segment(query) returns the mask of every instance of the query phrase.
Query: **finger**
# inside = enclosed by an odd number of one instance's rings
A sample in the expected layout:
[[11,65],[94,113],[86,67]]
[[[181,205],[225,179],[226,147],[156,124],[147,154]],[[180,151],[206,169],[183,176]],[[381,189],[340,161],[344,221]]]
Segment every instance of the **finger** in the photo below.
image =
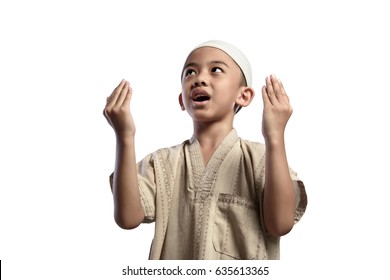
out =
[[127,93],[123,102],[123,104],[127,107],[131,106],[130,105],[130,103],[132,96],[132,94],[133,92],[131,87],[129,87],[129,89]]
[[127,82],[127,81],[123,79],[120,83],[114,90],[113,92],[109,98],[109,106],[111,107],[115,105],[120,94],[123,88]]
[[123,79],[122,80],[119,84],[114,90],[111,94],[111,95],[106,98],[106,105],[103,111],[103,114],[109,123],[111,124],[110,118],[109,116],[111,111],[115,104],[119,94],[123,87],[126,83],[127,81]]
[[103,114],[107,121],[110,123],[110,119],[107,114],[107,110],[106,107],[103,111]]
[[278,80],[279,82],[281,93],[282,94],[287,96],[284,86],[281,80]]
[[109,110],[106,108],[103,110],[103,114],[109,124],[112,126],[112,123],[107,111]]
[[269,98],[269,96],[267,92],[266,86],[263,86],[262,89],[262,96],[264,107],[268,106],[272,104]]
[[277,80],[279,84],[280,91],[278,95],[278,100],[281,102],[287,102],[289,105],[289,99],[288,95],[287,95],[282,82],[280,79]]
[[271,80],[273,91],[277,100],[280,101],[281,95],[283,94],[282,91],[280,83],[280,79],[279,81],[273,73],[270,78]]
[[273,104],[278,101],[277,100],[275,95],[273,86],[272,82],[271,77],[266,77],[266,85],[265,89],[267,93],[270,103]]
[[278,82],[279,93],[282,95],[286,95],[286,92],[282,82],[280,79],[276,79],[277,84]]
[[115,106],[118,107],[122,106],[125,99],[130,88],[130,86],[129,82],[126,81],[126,82],[119,95],[116,103]]

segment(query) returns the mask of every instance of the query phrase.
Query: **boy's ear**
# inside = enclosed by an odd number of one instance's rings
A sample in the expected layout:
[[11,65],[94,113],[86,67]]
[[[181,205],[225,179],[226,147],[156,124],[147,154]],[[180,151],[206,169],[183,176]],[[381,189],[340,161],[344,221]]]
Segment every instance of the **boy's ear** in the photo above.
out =
[[255,95],[253,88],[249,87],[242,87],[240,90],[240,92],[236,100],[236,104],[241,107],[245,107],[249,105],[253,99]]
[[182,93],[180,93],[178,97],[178,100],[182,111],[186,110],[185,109],[184,104],[182,98]]

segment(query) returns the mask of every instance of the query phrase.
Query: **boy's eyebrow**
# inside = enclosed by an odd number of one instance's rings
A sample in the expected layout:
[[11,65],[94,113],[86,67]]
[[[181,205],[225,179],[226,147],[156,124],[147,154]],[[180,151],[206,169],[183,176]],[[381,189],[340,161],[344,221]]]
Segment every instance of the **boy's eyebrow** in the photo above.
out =
[[[230,67],[226,64],[226,63],[222,61],[217,61],[217,60],[215,61],[211,61],[207,63],[208,65],[213,64],[222,64],[228,68]],[[195,67],[199,66],[199,64],[194,62],[190,62],[186,64],[183,68],[184,69],[188,67]]]
[[212,61],[207,64],[222,64],[228,68],[230,67],[224,62],[222,61]]
[[183,70],[186,68],[191,66],[194,67],[198,66],[198,64],[194,62],[190,62],[186,64],[183,68]]

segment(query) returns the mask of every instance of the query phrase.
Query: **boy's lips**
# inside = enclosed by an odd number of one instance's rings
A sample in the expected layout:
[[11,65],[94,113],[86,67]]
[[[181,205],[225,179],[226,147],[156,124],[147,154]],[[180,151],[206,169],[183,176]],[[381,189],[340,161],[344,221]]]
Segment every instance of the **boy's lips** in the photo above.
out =
[[190,94],[190,99],[195,102],[199,103],[200,102],[204,102],[210,100],[210,96],[206,91],[199,88],[195,88],[197,89],[192,90]]

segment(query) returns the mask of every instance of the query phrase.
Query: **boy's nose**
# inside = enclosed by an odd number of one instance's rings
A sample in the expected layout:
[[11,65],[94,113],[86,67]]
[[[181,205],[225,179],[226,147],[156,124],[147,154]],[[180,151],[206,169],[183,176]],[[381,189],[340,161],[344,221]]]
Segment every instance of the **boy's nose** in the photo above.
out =
[[196,79],[194,80],[193,85],[194,87],[207,86],[207,83],[205,78],[204,75],[198,75]]
[[194,87],[206,86],[206,83],[203,81],[195,81],[193,84]]

